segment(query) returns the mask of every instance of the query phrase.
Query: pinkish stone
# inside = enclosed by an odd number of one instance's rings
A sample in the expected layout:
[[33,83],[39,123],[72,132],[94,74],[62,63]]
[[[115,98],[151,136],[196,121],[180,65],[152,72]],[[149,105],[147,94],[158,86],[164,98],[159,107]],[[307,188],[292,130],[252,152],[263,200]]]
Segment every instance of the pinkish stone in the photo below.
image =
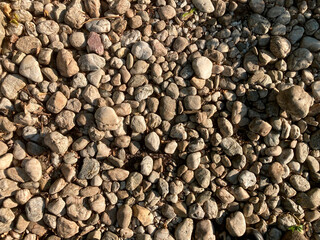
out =
[[87,42],[87,44],[89,52],[94,52],[98,54],[99,55],[103,55],[104,51],[104,48],[99,34],[95,32],[90,32]]

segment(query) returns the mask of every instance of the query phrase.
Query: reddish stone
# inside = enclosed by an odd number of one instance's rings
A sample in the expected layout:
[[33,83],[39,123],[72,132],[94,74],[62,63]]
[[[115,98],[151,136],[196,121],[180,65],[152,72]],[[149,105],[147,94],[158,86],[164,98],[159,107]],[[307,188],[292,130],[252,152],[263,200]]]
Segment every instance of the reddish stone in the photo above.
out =
[[104,51],[104,47],[103,45],[99,34],[95,32],[90,32],[89,36],[87,41],[88,51],[91,52],[97,53],[99,55],[103,55]]

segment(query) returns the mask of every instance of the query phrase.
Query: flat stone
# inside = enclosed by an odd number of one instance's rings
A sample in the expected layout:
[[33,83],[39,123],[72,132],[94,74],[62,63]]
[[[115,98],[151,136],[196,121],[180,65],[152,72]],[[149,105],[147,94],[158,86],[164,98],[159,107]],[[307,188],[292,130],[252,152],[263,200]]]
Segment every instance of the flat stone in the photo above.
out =
[[103,55],[104,51],[104,47],[103,45],[99,34],[95,32],[90,32],[89,36],[88,37],[87,44],[89,52],[93,52],[99,55]]
[[99,69],[104,67],[106,63],[106,60],[102,57],[96,54],[92,53],[84,55],[83,55],[79,58],[78,63],[79,66],[81,71],[87,72],[90,71],[95,71]]
[[84,158],[82,168],[81,166],[81,171],[79,172],[78,177],[80,179],[91,179],[99,173],[100,168],[100,164],[96,159],[88,158]]
[[243,153],[242,147],[240,145],[236,140],[231,137],[227,137],[222,140],[220,144],[223,149],[228,156],[242,155]]
[[43,198],[41,197],[35,197],[31,199],[30,199],[25,206],[26,215],[28,219],[29,220],[33,222],[37,222],[41,220],[43,217],[44,212],[45,208],[45,202]]
[[24,36],[20,38],[19,38],[17,42],[16,43],[16,48],[20,51],[26,54],[32,54],[34,55],[39,53],[42,45],[40,40],[37,38],[33,36]]
[[16,99],[20,90],[21,90],[26,86],[26,82],[25,78],[17,74],[8,74],[3,80],[1,86],[1,93],[6,97],[11,100]]
[[27,55],[22,61],[19,68],[19,73],[23,76],[33,81],[34,82],[38,83],[43,81],[43,78],[39,64],[35,57],[34,57],[31,55]]
[[79,226],[74,222],[67,219],[63,217],[59,217],[57,221],[57,232],[58,236],[62,237],[63,238],[67,238],[67,239],[72,237],[78,233],[79,231]]
[[133,209],[133,216],[135,217],[140,221],[143,226],[147,226],[153,223],[153,215],[150,211],[150,210],[146,208],[139,205],[134,205],[132,209]]

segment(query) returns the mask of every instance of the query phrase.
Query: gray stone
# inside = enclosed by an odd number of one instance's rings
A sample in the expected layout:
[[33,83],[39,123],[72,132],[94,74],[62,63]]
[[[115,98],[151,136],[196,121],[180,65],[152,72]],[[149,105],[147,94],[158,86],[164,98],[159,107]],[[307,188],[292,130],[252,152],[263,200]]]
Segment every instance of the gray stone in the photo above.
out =
[[173,7],[169,5],[167,5],[160,7],[158,10],[159,14],[161,19],[166,20],[168,20],[174,18],[176,15],[176,11]]
[[91,32],[102,33],[106,33],[110,31],[111,27],[111,26],[110,22],[106,19],[103,19],[99,20],[94,20],[86,23],[86,29]]
[[100,164],[96,159],[90,158],[84,158],[82,166],[80,171],[78,175],[78,178],[81,179],[91,179],[99,173],[100,168]]
[[46,135],[44,138],[44,143],[54,152],[62,155],[66,153],[68,149],[69,146],[69,142],[68,137],[65,136],[60,133],[55,131],[56,132],[54,132],[47,134]]
[[257,13],[253,14],[252,14],[249,16],[248,23],[249,28],[256,34],[261,34],[259,35],[265,34],[268,32],[271,26],[271,23],[264,17],[259,14],[255,14]]
[[270,49],[273,54],[278,58],[283,58],[287,57],[291,50],[291,44],[286,38],[278,36],[274,37],[272,37],[270,41]]
[[290,182],[291,184],[297,191],[304,192],[308,191],[310,188],[311,187],[310,184],[307,179],[306,179],[300,175],[292,175],[290,178]]
[[293,71],[297,71],[308,68],[312,63],[314,58],[312,54],[308,49],[304,48],[299,48],[294,51],[294,52],[290,54],[287,60],[288,65],[288,69]]
[[216,238],[214,234],[214,231],[213,226],[210,220],[201,220],[203,221],[199,221],[196,225],[195,234],[195,239],[198,239],[215,240]]
[[204,188],[208,188],[210,184],[211,180],[211,175],[209,170],[205,168],[199,168],[195,170],[195,177],[199,185]]
[[11,100],[17,98],[19,91],[25,87],[26,85],[26,80],[22,76],[15,74],[8,74],[3,80],[1,86],[1,93],[6,97]]
[[146,85],[139,87],[134,91],[135,99],[135,100],[140,102],[141,101],[146,99],[153,94],[153,86],[150,84],[146,84]]
[[160,140],[159,135],[154,132],[152,132],[147,135],[146,136],[144,142],[145,140],[145,144],[148,149],[154,152],[157,152],[159,150],[160,144]]
[[41,164],[38,159],[33,158],[32,159],[28,159],[23,161],[23,167],[26,173],[30,178],[32,181],[36,182],[41,180],[42,174],[42,168]]
[[315,150],[320,150],[320,130],[317,131],[311,134],[310,143],[309,143],[311,148]]
[[247,170],[244,170],[239,174],[238,179],[241,186],[245,189],[250,188],[248,187],[253,187],[255,185],[257,180],[255,174]]
[[45,202],[43,198],[41,197],[34,197],[27,202],[25,206],[26,215],[28,219],[29,220],[33,222],[37,222],[41,220],[43,217],[44,212],[45,208]]
[[213,64],[212,63],[207,57],[202,57],[204,56],[197,58],[192,62],[192,67],[194,71],[197,76],[198,77],[202,79],[207,79],[211,77]]
[[17,40],[16,45],[15,45],[18,50],[26,54],[38,54],[40,51],[42,45],[40,40],[38,38],[31,36],[23,36]]
[[70,26],[72,28],[79,29],[82,27],[86,20],[85,12],[81,0],[73,0],[71,4],[68,5],[68,8],[64,17],[64,22]]
[[243,153],[242,147],[240,145],[236,140],[231,137],[223,138],[220,144],[222,148],[228,156],[242,155]]
[[159,110],[160,115],[162,119],[169,121],[173,119],[175,117],[176,113],[176,101],[170,97],[169,96],[165,96],[160,99]]
[[1,221],[0,222],[0,234],[6,233],[10,231],[11,229],[11,224],[15,218],[15,214],[13,213],[11,209],[7,208],[0,208],[0,217]]
[[300,45],[301,48],[305,48],[312,52],[318,52],[320,49],[320,40],[315,39],[317,38],[308,37],[310,36],[306,36],[302,38]]
[[190,218],[186,218],[179,224],[177,226],[175,230],[175,239],[178,240],[187,240],[191,239],[192,234],[194,226],[192,225],[194,224],[192,219]]
[[47,20],[40,22],[37,26],[37,32],[40,34],[47,34],[45,35],[57,34],[59,31],[59,27],[58,23],[52,20]]
[[57,232],[58,236],[62,237],[63,238],[68,239],[72,237],[78,233],[79,231],[79,226],[74,222],[67,219],[63,217],[59,217],[57,221]]
[[133,55],[139,59],[144,60],[146,60],[150,58],[152,54],[152,50],[149,44],[143,41],[138,41],[140,42],[135,43],[132,47],[131,51]]
[[192,0],[192,2],[197,9],[202,12],[208,13],[212,13],[215,10],[211,0]]
[[79,66],[81,71],[87,72],[91,71],[95,71],[99,69],[104,67],[106,63],[106,60],[102,57],[96,54],[92,53],[84,55],[83,55],[79,58],[78,63]]
[[126,204],[125,204],[121,206],[120,206],[117,212],[117,219],[118,225],[122,228],[128,228],[129,225],[131,221],[132,215],[132,210],[130,206]]

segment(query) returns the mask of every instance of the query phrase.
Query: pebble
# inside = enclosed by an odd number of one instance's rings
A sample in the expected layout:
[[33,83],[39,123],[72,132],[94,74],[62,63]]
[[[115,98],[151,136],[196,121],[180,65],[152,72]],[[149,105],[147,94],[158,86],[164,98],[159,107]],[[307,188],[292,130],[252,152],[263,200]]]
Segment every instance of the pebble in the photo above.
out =
[[257,180],[255,174],[247,170],[245,170],[240,173],[238,178],[239,180],[240,185],[245,189],[247,189],[254,186],[255,185]]
[[71,52],[65,49],[63,49],[58,52],[56,61],[57,63],[57,67],[61,75],[65,77],[71,77],[78,73],[79,72],[79,68],[76,61],[74,59]]
[[28,159],[23,161],[23,166],[24,170],[28,176],[29,176],[32,181],[36,182],[41,180],[42,176],[42,168],[41,164],[38,159],[33,158],[32,159]]
[[129,223],[130,224],[133,212],[131,208],[131,207],[126,204],[124,204],[118,209],[117,214],[117,222],[120,227],[124,229],[129,227]]
[[58,91],[52,95],[51,96],[47,102],[46,105],[47,110],[51,112],[56,114],[62,111],[62,109],[66,106],[67,102],[67,98],[66,97],[62,92]]
[[15,45],[18,50],[26,54],[31,54],[33,55],[38,54],[42,46],[42,45],[41,41],[37,38],[33,36],[23,36],[17,40],[16,45]]
[[143,41],[138,41],[140,42],[136,42],[132,47],[132,49],[131,51],[133,55],[139,59],[144,60],[145,60],[149,59],[152,55],[152,50],[149,44]]
[[133,216],[137,218],[143,226],[147,226],[153,223],[154,217],[152,213],[146,208],[138,205],[134,205],[133,208]]
[[242,155],[243,153],[243,151],[239,143],[231,137],[227,137],[223,139],[222,140],[220,144],[221,144],[221,146],[225,152],[228,156]]
[[309,109],[313,102],[313,100],[311,96],[307,93],[306,93],[302,87],[296,85],[291,87],[290,87],[282,91],[280,91],[277,97],[277,101],[280,107],[292,115],[298,118],[302,118],[306,116],[309,112]]
[[26,203],[25,207],[26,215],[29,221],[36,222],[40,221],[43,217],[44,212],[45,208],[45,202],[43,198],[41,197],[33,197]]
[[100,164],[96,159],[90,158],[84,158],[83,163],[83,164],[79,173],[78,176],[79,179],[91,179],[99,173],[100,165]]
[[157,152],[159,150],[160,146],[160,139],[158,135],[154,132],[152,132],[147,135],[146,134],[145,140],[145,144],[148,149],[154,152]]
[[67,219],[63,217],[61,217],[57,219],[57,232],[58,236],[62,237],[63,238],[70,238],[77,234],[79,231],[79,226],[74,222]]
[[31,55],[27,55],[22,61],[20,64],[19,71],[20,74],[25,77],[33,81],[34,82],[38,83],[43,81],[43,78],[39,64],[36,59],[36,58]]
[[142,175],[149,176],[151,173],[153,169],[153,159],[149,156],[147,156],[143,158],[140,164],[141,168],[140,172],[141,172]]
[[168,20],[174,18],[176,15],[176,11],[173,7],[169,5],[165,5],[165,6],[160,7],[158,11],[159,11],[160,18],[164,20]]
[[211,13],[215,10],[213,5],[211,1],[209,0],[192,0],[192,2],[199,11],[207,13]]
[[240,237],[244,235],[246,230],[246,221],[244,216],[242,212],[237,211],[237,212],[231,214],[226,220],[226,227],[231,236],[236,237]]
[[202,79],[207,79],[211,77],[213,64],[212,63],[207,57],[198,57],[200,58],[196,58],[192,63],[192,67],[194,71],[197,76],[198,77]]
[[309,190],[311,186],[310,187],[310,183],[306,180],[308,179],[306,179],[300,175],[292,175],[290,178],[290,182],[293,187],[298,191],[304,192]]
[[196,225],[195,232],[195,237],[196,239],[200,239],[215,240],[216,238],[214,234],[214,229],[212,224],[210,220],[201,220],[203,221],[199,221]]
[[20,75],[14,74],[8,74],[3,80],[1,86],[1,93],[6,97],[11,100],[16,98],[17,97],[19,92],[26,86],[26,82],[25,78]]
[[94,53],[88,53],[90,54],[82,55],[78,60],[78,65],[81,71],[88,72],[95,71],[100,69],[104,67],[106,63],[106,60],[102,57]]
[[93,52],[99,55],[103,55],[104,51],[104,47],[102,43],[102,41],[99,34],[95,32],[90,32],[89,36],[88,37],[87,44],[89,52]]
[[62,155],[66,153],[68,149],[69,145],[69,142],[68,137],[65,136],[60,133],[55,131],[55,132],[50,133],[45,135],[44,139],[44,143],[54,152]]
[[10,167],[11,164],[13,160],[13,154],[9,153],[6,154],[0,157],[0,170],[4,170]]
[[312,63],[314,58],[312,54],[308,49],[304,48],[298,48],[290,54],[287,60],[288,68],[289,70],[293,71],[297,71],[305,69],[309,67]]
[[1,220],[0,225],[0,234],[2,234],[10,231],[12,228],[11,224],[15,218],[15,216],[11,209],[7,208],[0,208],[0,216]]
[[192,234],[194,226],[193,225],[193,220],[190,218],[186,218],[179,224],[178,225],[175,230],[175,239],[179,240],[190,239],[191,239]]

